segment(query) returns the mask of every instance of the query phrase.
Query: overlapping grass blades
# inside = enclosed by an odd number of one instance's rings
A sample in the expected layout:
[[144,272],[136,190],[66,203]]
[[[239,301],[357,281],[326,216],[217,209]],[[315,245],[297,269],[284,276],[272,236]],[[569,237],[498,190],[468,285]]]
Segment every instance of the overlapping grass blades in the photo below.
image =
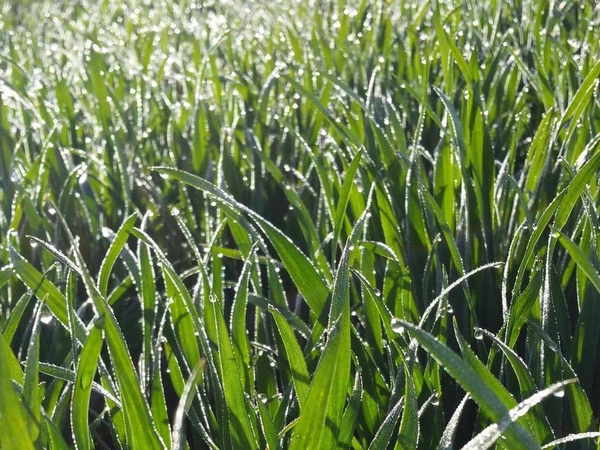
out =
[[597,370],[600,309],[598,217],[600,26],[594,2],[509,0],[498,2],[339,0],[304,2],[291,1],[25,1],[8,0],[0,12],[0,446],[10,448],[461,448],[597,448],[599,423]]

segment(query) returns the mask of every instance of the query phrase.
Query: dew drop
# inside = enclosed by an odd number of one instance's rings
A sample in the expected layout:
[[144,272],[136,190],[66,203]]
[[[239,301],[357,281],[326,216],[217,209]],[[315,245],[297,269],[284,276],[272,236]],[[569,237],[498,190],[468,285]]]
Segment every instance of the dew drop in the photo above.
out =
[[553,396],[559,398],[563,398],[565,395],[565,390],[563,389],[561,389],[553,393]]
[[399,334],[400,334],[404,333],[405,329],[405,328],[399,320],[395,318],[393,318],[391,322],[391,326],[392,330],[393,331]]
[[51,323],[53,319],[53,316],[49,314],[45,314],[40,317],[40,321],[44,324],[47,325]]
[[440,402],[440,398],[437,392],[435,392],[432,397],[431,402],[432,405],[435,406],[439,406]]
[[454,310],[453,312],[453,306],[452,308],[451,304],[447,304],[446,309],[447,313],[449,314],[453,314]]
[[474,332],[474,338],[478,340],[483,340],[484,338],[484,334],[482,330],[478,328],[476,328]]

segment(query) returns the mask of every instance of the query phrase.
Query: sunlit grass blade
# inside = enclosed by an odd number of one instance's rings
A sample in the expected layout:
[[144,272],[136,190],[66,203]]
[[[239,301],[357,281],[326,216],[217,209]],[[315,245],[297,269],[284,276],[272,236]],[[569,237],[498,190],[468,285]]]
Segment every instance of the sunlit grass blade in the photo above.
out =
[[250,415],[254,413],[249,411],[243,389],[242,378],[238,371],[237,359],[234,353],[232,343],[229,336],[221,308],[215,294],[211,293],[208,300],[204,302],[205,320],[216,334],[216,345],[214,357],[218,365],[219,377],[222,384],[223,394],[227,403],[229,423],[224,425],[229,427],[232,448],[250,448],[256,445],[257,431],[253,426]]
[[557,439],[543,446],[542,449],[546,450],[547,449],[551,449],[559,446],[563,444],[567,444],[571,442],[575,442],[579,440],[592,439],[600,439],[600,432],[589,432],[583,433],[571,434],[562,438]]
[[204,366],[204,361],[201,361],[195,368],[186,382],[176,410],[173,422],[171,439],[172,449],[179,450],[185,446],[183,446],[184,428],[184,421],[185,415],[189,409],[196,393],[196,387],[198,379],[202,374]]
[[407,450],[417,448],[419,439],[419,430],[418,403],[414,380],[406,361],[404,361],[405,381],[405,393],[402,417],[400,424],[399,434],[397,442],[400,447]]
[[[395,331],[408,331],[431,356],[435,358],[442,367],[450,374],[493,421],[499,421],[507,414],[510,408],[516,406],[514,399],[509,400],[504,392],[497,392],[495,388],[498,382],[489,386],[488,382],[492,375],[488,373],[488,380],[481,379],[480,373],[445,345],[433,336],[412,324],[401,320],[396,320],[394,326]],[[535,448],[539,445],[532,435],[517,423],[507,429],[506,434],[513,448]]]
[[255,256],[256,246],[253,246],[245,262],[238,282],[235,288],[235,296],[233,302],[230,323],[230,327],[233,345],[237,358],[239,372],[243,379],[244,391],[249,392],[254,384],[253,371],[249,370],[251,366],[251,356],[250,343],[246,329],[248,298],[248,285],[252,267],[255,261]]
[[387,448],[394,432],[398,425],[398,421],[402,412],[404,405],[405,399],[404,397],[395,405],[394,405],[378,430],[368,449],[373,450],[383,448]]
[[344,224],[344,218],[346,214],[346,209],[354,182],[354,178],[358,169],[361,159],[362,151],[358,151],[354,157],[346,172],[343,185],[341,186],[340,197],[337,203],[334,220],[334,228],[332,241],[334,244],[332,247],[332,253],[337,250],[336,246],[339,239],[342,228]]
[[142,394],[132,361],[126,345],[124,337],[112,309],[107,303],[105,298],[99,293],[93,280],[86,268],[81,255],[76,246],[73,247],[76,263],[69,260],[66,256],[56,252],[52,246],[46,245],[47,249],[60,260],[66,263],[68,267],[74,267],[81,278],[88,294],[93,302],[99,317],[103,322],[106,338],[119,387],[119,392],[123,405],[123,411],[128,429],[128,435],[131,440],[130,445],[134,448],[163,448],[160,439],[153,424],[148,405]]
[[92,326],[79,356],[71,403],[71,426],[73,433],[73,437],[77,448],[85,450],[93,447],[88,420],[90,397],[93,381],[97,370],[98,360],[103,344],[103,334],[101,321],[98,319],[97,325]]
[[466,404],[469,399],[469,395],[465,393],[465,395],[448,421],[439,444],[438,450],[451,450],[454,446],[454,441],[457,431],[458,426]]
[[115,235],[112,241],[108,251],[102,262],[98,282],[98,289],[101,295],[105,296],[107,295],[109,278],[112,272],[115,263],[121,251],[126,244],[130,231],[133,227],[137,219],[137,215],[133,214],[125,220]]
[[[55,317],[66,327],[68,327],[68,317],[65,297],[56,287],[55,285],[29,263],[10,245],[9,249],[11,260],[16,274],[35,294],[39,299],[45,301]],[[78,338],[83,338],[84,334],[83,328],[81,326],[78,334]]]
[[363,390],[361,373],[357,372],[355,376],[355,381],[352,394],[350,397],[349,401],[341,421],[340,427],[340,431],[338,439],[338,448],[349,448],[351,444],[355,426],[358,415],[361,408],[364,393]]
[[[463,450],[484,450],[492,447],[510,425],[516,422],[520,418],[526,415],[530,409],[542,402],[545,398],[562,393],[564,393],[564,389],[567,384],[575,382],[575,380],[567,380],[555,384],[534,394],[530,397],[520,403],[509,411],[507,415],[498,422],[491,425],[477,435],[463,447]],[[535,448],[540,448],[539,445]]]
[[306,406],[303,410],[295,427],[290,449],[319,448],[334,448],[338,439],[339,430],[332,430],[327,422],[339,423],[342,417],[344,404],[346,400],[348,380],[350,373],[350,325],[349,294],[349,261],[352,243],[349,239],[344,249],[335,278],[328,327],[329,336],[311,383],[310,389],[306,401]]
[[[23,397],[26,405],[27,405],[31,415],[31,421],[36,424],[42,424],[41,408],[42,404],[42,394],[39,387],[39,370],[40,348],[40,339],[41,317],[44,304],[42,300],[37,306],[37,310],[34,316],[34,321],[33,328],[31,332],[30,342],[27,353],[27,358],[25,364],[25,371],[23,385]],[[43,442],[43,440],[37,443]]]
[[291,327],[281,313],[274,308],[268,308],[274,318],[278,330],[281,336],[286,352],[286,356],[290,369],[301,413],[302,413],[304,406],[310,387],[310,377],[302,351],[295,336]]
[[235,220],[243,212],[249,215],[265,233],[275,248],[283,264],[315,315],[319,316],[328,296],[329,288],[321,276],[306,257],[293,243],[289,238],[267,221],[235,200],[229,195],[207,181],[193,175],[174,169],[160,167],[153,169],[158,172],[167,175],[208,193],[225,206]]
[[0,345],[0,443],[3,448],[28,449],[32,449],[37,448],[35,443],[39,434],[39,426],[27,414],[19,395],[12,386],[12,378],[9,368],[10,365],[7,353],[11,349],[4,345]]

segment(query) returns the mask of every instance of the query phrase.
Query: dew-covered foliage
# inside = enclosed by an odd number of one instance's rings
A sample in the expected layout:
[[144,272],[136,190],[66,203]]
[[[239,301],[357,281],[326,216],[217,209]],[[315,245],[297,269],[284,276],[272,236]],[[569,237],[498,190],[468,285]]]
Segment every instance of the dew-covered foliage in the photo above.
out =
[[0,448],[221,449],[470,449],[599,448],[600,255],[598,206],[600,199],[600,7],[597,1],[473,0],[223,0],[4,0],[0,12]]

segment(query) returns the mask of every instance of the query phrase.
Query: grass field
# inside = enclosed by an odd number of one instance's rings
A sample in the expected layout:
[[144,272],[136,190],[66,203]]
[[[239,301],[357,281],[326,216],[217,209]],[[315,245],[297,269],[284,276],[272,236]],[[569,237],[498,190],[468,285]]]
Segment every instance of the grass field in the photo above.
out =
[[600,391],[600,182],[600,5],[593,0],[428,0],[253,0],[5,0],[0,16],[0,448],[245,449],[486,449],[599,449]]

